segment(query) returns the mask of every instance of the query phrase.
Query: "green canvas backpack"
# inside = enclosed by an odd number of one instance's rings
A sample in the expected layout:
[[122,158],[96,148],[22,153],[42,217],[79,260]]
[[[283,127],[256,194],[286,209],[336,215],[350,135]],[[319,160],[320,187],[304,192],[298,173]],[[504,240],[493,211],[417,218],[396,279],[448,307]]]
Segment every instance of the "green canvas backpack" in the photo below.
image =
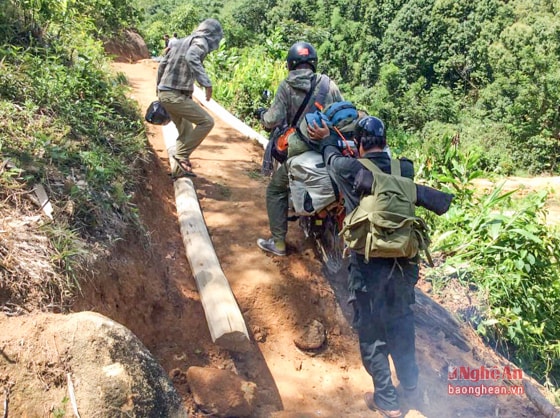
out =
[[431,258],[427,250],[430,242],[427,225],[423,220],[415,215],[415,204],[417,197],[416,185],[411,179],[401,176],[400,161],[396,159],[391,159],[391,174],[386,174],[368,159],[359,159],[360,163],[373,173],[373,181],[371,193],[361,197],[359,205],[345,217],[341,232],[347,247],[365,256],[366,263],[371,258],[398,258],[402,257],[411,258],[416,256],[420,250],[424,250],[430,263]]

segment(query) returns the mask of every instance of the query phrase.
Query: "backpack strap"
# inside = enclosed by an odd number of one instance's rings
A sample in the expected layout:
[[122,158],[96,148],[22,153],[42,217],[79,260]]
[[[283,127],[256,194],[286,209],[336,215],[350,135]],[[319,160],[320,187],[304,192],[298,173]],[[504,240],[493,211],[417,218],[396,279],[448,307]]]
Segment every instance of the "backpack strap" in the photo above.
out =
[[359,158],[358,161],[366,168],[370,171],[374,173],[381,173],[386,174],[375,164],[370,160],[366,158]]
[[[384,172],[375,164],[370,160],[366,158],[359,158],[358,161],[367,169],[374,174],[380,174]],[[370,193],[372,193],[374,188],[375,182],[372,182]]]
[[327,95],[329,91],[330,83],[330,78],[322,73],[318,88],[318,92],[315,98],[314,105],[315,109],[310,109],[311,112],[317,109],[321,111],[324,109],[325,100]]
[[396,159],[391,159],[391,174],[397,176],[401,176],[401,167],[400,160]]
[[[318,91],[315,97],[314,96],[314,101],[306,113],[310,113],[317,110],[322,111],[324,107],[325,100],[330,88],[330,78],[322,73],[318,86]],[[298,136],[301,140],[309,145],[309,139],[301,132],[300,128],[296,125],[299,119],[299,117],[296,118],[295,117],[291,126],[295,127],[296,132]],[[308,95],[315,89],[316,85],[316,74],[312,81],[312,86]],[[307,96],[306,99],[298,111],[298,115],[301,116],[300,110],[308,103],[309,99]]]
[[299,129],[297,125],[303,113],[306,108],[315,89],[316,85],[316,74],[314,74],[311,80],[310,88],[307,92],[304,98],[292,120],[290,125],[286,126],[286,129],[282,129],[280,136],[277,137],[275,141],[275,146],[276,150],[283,152],[287,150],[288,146],[288,139],[291,134]]
[[[370,171],[374,173],[380,173],[387,174],[382,171],[379,167],[370,160],[365,158],[361,158],[357,160],[366,168]],[[397,176],[401,176],[401,171],[400,160],[396,159],[391,159],[391,170],[389,174]]]
[[315,89],[316,85],[316,75],[313,75],[310,88],[305,97],[303,101],[297,111],[290,125],[291,127],[295,127],[298,123],[301,116],[304,110],[307,106],[310,100],[311,96]]

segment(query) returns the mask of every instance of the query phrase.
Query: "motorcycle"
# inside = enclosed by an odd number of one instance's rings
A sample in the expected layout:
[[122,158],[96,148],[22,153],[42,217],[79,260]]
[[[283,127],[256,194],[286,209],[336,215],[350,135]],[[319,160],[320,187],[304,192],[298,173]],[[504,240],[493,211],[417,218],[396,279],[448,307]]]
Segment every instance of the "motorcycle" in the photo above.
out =
[[[342,269],[343,265],[344,241],[339,234],[345,214],[345,209],[336,191],[336,187],[328,174],[321,155],[314,151],[308,151],[288,159],[284,162],[287,166],[290,185],[289,202],[289,221],[297,221],[306,238],[312,240],[315,253],[321,261],[327,273],[334,275]],[[262,174],[270,177],[279,167],[278,155],[275,151],[274,146],[285,127],[277,127],[269,133],[269,141],[263,157]],[[261,100],[265,103],[270,102],[272,96],[271,92],[264,90]]]
[[290,189],[290,207],[293,214],[291,218],[297,220],[306,238],[311,239],[314,245],[315,253],[322,262],[327,272],[335,275],[343,266],[344,241],[339,235],[345,215],[344,206],[339,198],[334,184],[327,171],[321,155],[314,151],[308,151],[286,160]]
[[344,248],[344,243],[339,234],[344,216],[344,208],[338,201],[318,213],[308,216],[295,215],[291,218],[298,221],[299,225],[303,231],[306,239],[312,239],[316,254],[322,262],[326,272],[333,275],[339,272],[342,268],[344,264],[343,258]]
[[[315,253],[322,262],[326,272],[333,275],[339,272],[344,264],[343,258],[344,246],[343,238],[339,236],[345,214],[345,208],[335,192],[336,188],[327,172],[321,155],[313,151],[307,151],[286,161],[290,185],[289,200],[289,214],[288,221],[297,221],[306,238],[312,240]],[[265,151],[263,162],[263,175],[270,176],[279,166],[279,162],[271,156],[270,146]],[[271,133],[268,144],[272,145],[273,138]]]

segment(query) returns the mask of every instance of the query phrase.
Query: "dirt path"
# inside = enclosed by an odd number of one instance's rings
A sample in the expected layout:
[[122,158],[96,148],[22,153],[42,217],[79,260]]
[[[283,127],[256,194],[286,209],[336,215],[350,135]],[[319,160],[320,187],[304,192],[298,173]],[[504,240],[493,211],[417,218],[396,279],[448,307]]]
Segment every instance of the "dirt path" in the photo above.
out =
[[[250,352],[243,354],[231,353],[216,347],[211,343],[195,284],[187,262],[177,222],[172,184],[168,176],[169,168],[160,128],[149,126],[149,140],[155,154],[146,171],[146,190],[139,191],[137,202],[140,213],[149,230],[150,257],[146,256],[147,242],[133,236],[120,244],[109,265],[100,265],[98,277],[84,288],[85,297],[75,308],[98,311],[126,325],[140,338],[171,375],[193,417],[208,416],[196,410],[184,374],[189,366],[203,366],[229,369],[258,384],[258,406],[254,417],[363,417],[376,415],[365,407],[362,394],[372,387],[370,378],[362,367],[356,338],[337,300],[333,287],[321,274],[320,265],[295,224],[290,225],[288,257],[279,259],[265,255],[255,245],[256,238],[269,235],[264,195],[267,182],[258,175],[262,151],[261,146],[246,139],[216,118],[216,127],[191,158],[198,176],[194,181],[204,215],[216,252],[245,318],[254,342]],[[448,396],[448,366],[492,366],[493,356],[473,337],[473,351],[461,351],[440,334],[424,327],[417,330],[417,350],[421,373],[419,389],[415,395],[402,398],[406,417],[534,417],[539,415],[524,396]],[[144,61],[134,64],[115,64],[116,69],[126,74],[132,87],[132,94],[143,110],[154,99],[156,62]],[[312,357],[297,350],[293,342],[306,325],[315,319],[321,321],[328,331],[328,343],[323,351]],[[338,278],[335,287],[343,288],[342,278]]]
[[496,185],[502,185],[504,191],[518,190],[513,196],[522,197],[533,191],[540,190],[548,190],[546,222],[551,225],[560,225],[560,176],[543,176],[541,177],[526,178],[522,177],[510,177],[504,180],[497,181],[495,184],[485,179],[475,179],[474,184],[481,190],[488,190],[492,188]]

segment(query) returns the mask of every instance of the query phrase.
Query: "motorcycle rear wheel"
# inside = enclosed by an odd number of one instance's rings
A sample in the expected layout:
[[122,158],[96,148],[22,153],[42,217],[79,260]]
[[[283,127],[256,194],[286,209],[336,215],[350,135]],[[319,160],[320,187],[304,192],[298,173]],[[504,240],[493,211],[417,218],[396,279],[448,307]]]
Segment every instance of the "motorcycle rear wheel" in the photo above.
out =
[[300,223],[307,237],[311,237],[317,254],[321,260],[325,268],[326,272],[333,275],[339,272],[343,266],[343,256],[344,244],[342,238],[338,235],[339,231],[338,225],[335,219],[329,213],[325,218],[309,217],[304,217],[300,218]]

